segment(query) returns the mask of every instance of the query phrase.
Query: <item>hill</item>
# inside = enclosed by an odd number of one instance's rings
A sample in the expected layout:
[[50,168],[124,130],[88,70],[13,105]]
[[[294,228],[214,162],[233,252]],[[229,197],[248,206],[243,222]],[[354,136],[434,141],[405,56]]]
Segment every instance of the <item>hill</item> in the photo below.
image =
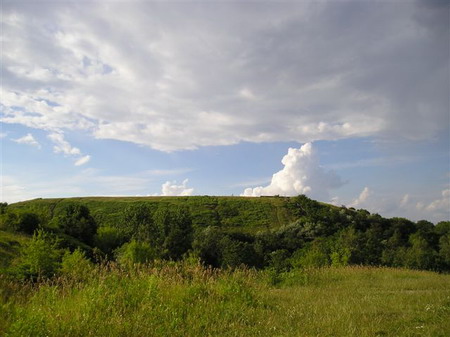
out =
[[289,207],[290,198],[278,197],[267,197],[257,198],[235,197],[191,196],[187,197],[90,197],[47,199],[37,199],[16,203],[9,206],[10,208],[33,212],[41,216],[45,221],[49,221],[54,217],[59,215],[67,204],[74,203],[79,203],[88,207],[92,216],[100,226],[113,226],[120,222],[123,211],[126,207],[143,204],[153,211],[160,207],[174,207],[183,206],[189,208],[192,218],[192,222],[195,227],[218,226],[229,229],[236,229],[253,232],[268,229],[275,229],[292,222],[296,217]]
[[[93,261],[112,260],[146,263],[158,259],[179,261],[189,255],[194,255],[206,265],[217,267],[236,267],[242,265],[259,268],[272,268],[279,271],[295,267],[311,267],[357,265],[370,265],[446,271],[450,270],[450,222],[442,222],[435,225],[425,220],[414,222],[404,218],[385,218],[362,209],[338,207],[318,202],[302,195],[295,197],[264,197],[258,198],[201,196],[187,197],[101,197],[38,199],[8,205],[2,204],[0,229],[7,235],[25,235],[22,241],[38,231],[40,236],[36,241],[49,242],[59,249],[72,251],[81,250]],[[8,265],[19,250],[16,246],[4,243],[2,247]],[[54,252],[55,260],[48,273],[61,262],[61,254]],[[29,265],[24,269],[36,278],[39,268],[32,272]]]

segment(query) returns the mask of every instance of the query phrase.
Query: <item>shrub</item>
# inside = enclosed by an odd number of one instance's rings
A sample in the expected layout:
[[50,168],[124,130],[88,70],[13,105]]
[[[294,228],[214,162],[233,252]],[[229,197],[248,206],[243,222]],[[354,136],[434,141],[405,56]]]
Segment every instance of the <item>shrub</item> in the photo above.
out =
[[126,265],[149,263],[159,256],[158,255],[155,249],[148,244],[150,243],[133,240],[122,246],[116,250],[117,261],[122,265],[126,266]]
[[321,267],[325,266],[330,265],[329,248],[326,241],[322,239],[316,239],[316,240],[307,245],[303,248],[296,251],[293,255],[290,261],[292,266],[296,268],[302,268]]
[[19,267],[19,276],[22,278],[29,278],[34,279],[44,277],[51,277],[56,273],[60,266],[62,252],[58,247],[58,241],[48,233],[42,230],[35,231],[35,233],[30,243],[24,247],[21,255]]
[[72,252],[66,251],[62,258],[60,272],[64,275],[74,279],[85,280],[89,275],[92,270],[93,265],[86,257],[83,251],[77,249]]
[[113,227],[100,227],[95,237],[94,242],[95,246],[99,248],[102,252],[108,255],[113,254],[113,251],[124,244],[127,240],[123,233],[120,229]]

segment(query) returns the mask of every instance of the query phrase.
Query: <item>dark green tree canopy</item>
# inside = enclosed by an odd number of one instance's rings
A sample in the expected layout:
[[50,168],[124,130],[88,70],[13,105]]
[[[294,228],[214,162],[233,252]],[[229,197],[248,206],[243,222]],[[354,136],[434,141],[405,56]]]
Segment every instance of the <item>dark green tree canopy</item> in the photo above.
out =
[[57,222],[58,226],[64,233],[80,240],[86,243],[91,244],[95,235],[97,231],[97,225],[94,219],[90,214],[89,210],[86,206],[76,203],[72,203],[64,207],[62,214],[57,217]]

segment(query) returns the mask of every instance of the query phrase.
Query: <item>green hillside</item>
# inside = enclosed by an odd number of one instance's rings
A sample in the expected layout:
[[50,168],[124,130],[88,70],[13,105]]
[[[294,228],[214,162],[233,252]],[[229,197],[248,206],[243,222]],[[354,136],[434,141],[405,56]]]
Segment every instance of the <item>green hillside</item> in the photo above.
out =
[[[404,218],[386,218],[363,209],[340,207],[324,204],[301,195],[296,197],[268,197],[254,198],[201,196],[179,197],[95,197],[48,199],[38,199],[7,205],[1,203],[0,216],[0,253],[4,256],[2,264],[5,268],[19,255],[21,240],[11,240],[11,236],[31,239],[32,234],[41,233],[32,241],[38,245],[48,243],[55,247],[54,264],[46,273],[51,274],[61,262],[62,251],[82,250],[89,259],[98,262],[105,260],[134,263],[147,263],[158,259],[178,261],[192,254],[206,265],[217,267],[237,267],[243,265],[260,269],[271,268],[280,271],[295,267],[311,267],[361,265],[400,267],[441,271],[450,271],[450,221],[435,224],[425,220],[414,222]],[[21,276],[26,277],[37,277],[43,273],[22,261]]]
[[48,199],[36,199],[9,205],[13,209],[20,209],[36,213],[48,221],[59,215],[66,205],[70,203],[79,203],[88,207],[92,215],[100,227],[105,226],[114,226],[119,223],[123,210],[129,205],[146,204],[151,210],[155,210],[159,207],[169,207],[184,206],[189,208],[194,227],[218,226],[230,229],[237,228],[241,230],[253,232],[263,229],[274,229],[290,223],[296,218],[288,206],[291,198],[275,197],[249,198],[239,197],[189,196],[191,197],[95,197]]
[[10,265],[12,262],[19,254],[21,247],[27,243],[30,239],[30,237],[26,235],[18,233],[13,233],[0,230],[0,272],[4,268]]

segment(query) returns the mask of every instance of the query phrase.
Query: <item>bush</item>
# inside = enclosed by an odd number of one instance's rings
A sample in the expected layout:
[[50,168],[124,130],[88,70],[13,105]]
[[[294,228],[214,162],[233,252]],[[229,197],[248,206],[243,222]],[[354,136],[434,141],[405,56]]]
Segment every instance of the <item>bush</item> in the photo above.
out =
[[149,243],[132,240],[116,250],[117,261],[122,265],[126,266],[127,265],[138,264],[136,263],[143,264],[148,263],[152,261],[158,257],[156,250],[152,247],[151,247]]
[[309,244],[308,244],[303,248],[296,251],[293,255],[291,259],[291,265],[295,268],[301,268],[322,267],[330,265],[329,248],[326,241],[322,239],[317,239]]
[[93,265],[86,257],[83,251],[77,249],[71,253],[71,252],[67,251],[62,258],[60,272],[64,275],[74,279],[82,280],[86,280],[92,270]]
[[58,247],[58,241],[48,233],[42,230],[39,230],[35,232],[30,243],[24,247],[20,258],[19,271],[19,276],[22,278],[26,278],[35,279],[43,277],[50,277],[54,275],[60,267],[62,252]]
[[124,244],[127,240],[123,233],[120,229],[112,227],[100,227],[95,237],[94,242],[95,246],[99,248],[102,252],[108,255],[113,254],[113,251]]

